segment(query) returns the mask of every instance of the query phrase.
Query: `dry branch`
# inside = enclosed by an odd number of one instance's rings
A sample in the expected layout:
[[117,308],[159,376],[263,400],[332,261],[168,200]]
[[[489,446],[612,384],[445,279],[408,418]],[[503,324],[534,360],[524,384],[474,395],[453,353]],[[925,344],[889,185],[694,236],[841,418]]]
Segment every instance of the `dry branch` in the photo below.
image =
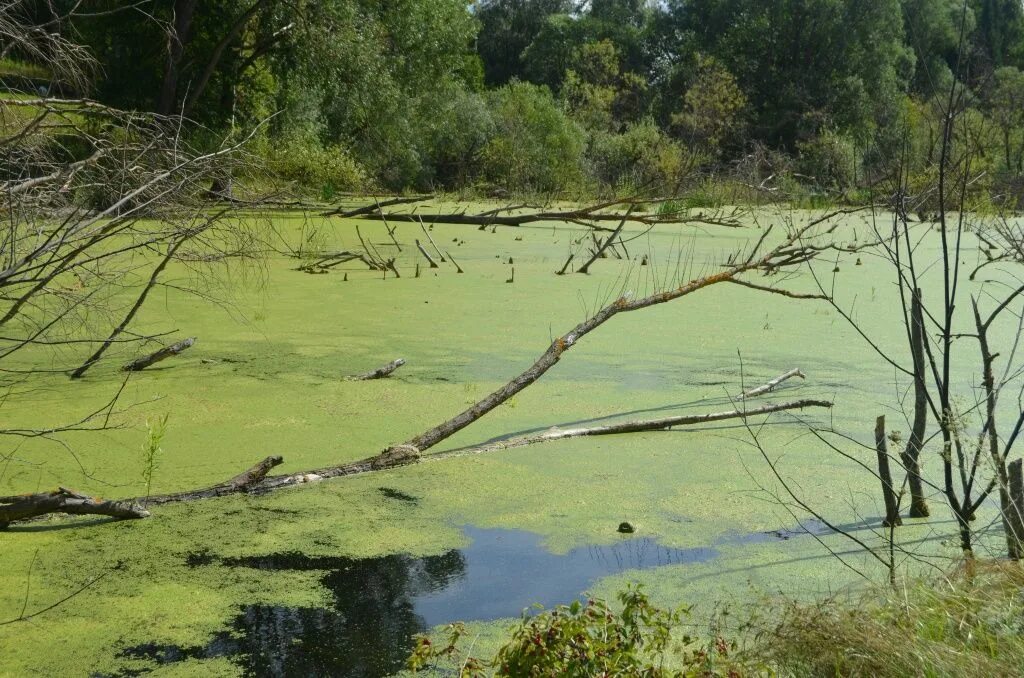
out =
[[695,415],[684,415],[648,420],[631,421],[601,426],[581,428],[561,428],[555,427],[538,434],[511,438],[474,447],[428,455],[429,459],[468,454],[473,454],[517,448],[532,444],[578,437],[608,435],[664,430],[679,426],[696,425],[769,414],[784,411],[812,407],[831,408],[834,404],[829,401],[809,399],[771,404],[752,409],[741,409]]
[[745,399],[756,397],[772,391],[782,383],[794,377],[805,379],[805,376],[799,368],[795,368],[775,378],[756,388],[749,390],[741,395]]
[[429,254],[423,247],[418,239],[415,240],[416,245],[419,250],[427,260],[429,264],[430,268],[438,268],[438,265]]
[[601,243],[595,247],[593,254],[590,259],[577,270],[577,273],[588,274],[589,268],[604,252],[608,247],[620,234],[635,207],[631,205],[614,231]]
[[359,375],[349,377],[350,380],[374,380],[388,377],[392,373],[399,368],[404,365],[406,361],[402,357],[395,360],[372,371]]
[[196,338],[190,337],[160,349],[146,356],[138,358],[126,364],[122,368],[123,371],[140,371],[171,356],[177,355],[194,345]]

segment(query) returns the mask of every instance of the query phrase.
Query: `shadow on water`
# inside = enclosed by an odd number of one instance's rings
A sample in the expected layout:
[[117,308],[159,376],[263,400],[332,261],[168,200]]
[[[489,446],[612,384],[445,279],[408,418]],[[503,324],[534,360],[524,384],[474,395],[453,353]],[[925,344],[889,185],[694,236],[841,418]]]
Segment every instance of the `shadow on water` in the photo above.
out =
[[598,578],[628,570],[707,561],[718,555],[714,548],[675,549],[660,546],[653,539],[642,537],[623,540],[611,546],[583,546],[560,555],[545,550],[539,535],[522,531],[466,527],[465,532],[472,542],[467,548],[427,557],[392,555],[366,559],[309,556],[298,552],[224,559],[207,553],[189,555],[187,562],[192,567],[218,566],[252,568],[269,571],[296,570],[325,572],[321,582],[334,598],[330,606],[322,608],[245,605],[227,630],[217,633],[206,645],[193,647],[147,644],[125,649],[120,656],[165,664],[192,659],[228,657],[250,676],[387,676],[403,668],[415,635],[443,623],[515,617],[535,603],[551,606],[573,601]]

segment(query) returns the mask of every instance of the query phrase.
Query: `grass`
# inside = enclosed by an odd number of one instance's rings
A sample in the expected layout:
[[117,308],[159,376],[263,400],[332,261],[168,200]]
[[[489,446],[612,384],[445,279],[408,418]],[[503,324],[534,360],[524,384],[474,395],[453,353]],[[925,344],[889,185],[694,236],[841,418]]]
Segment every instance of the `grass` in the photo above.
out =
[[48,79],[50,75],[49,71],[45,68],[39,65],[8,58],[4,58],[0,60],[0,78],[13,76],[18,77],[36,79]]
[[1016,563],[989,561],[958,569],[951,577],[918,580],[899,590],[876,590],[857,599],[831,600],[808,604],[789,602],[775,607],[776,622],[761,630],[758,641],[746,656],[775,667],[781,675],[806,676],[945,676],[968,675],[1002,676],[1019,675],[1024,662],[1024,570]]

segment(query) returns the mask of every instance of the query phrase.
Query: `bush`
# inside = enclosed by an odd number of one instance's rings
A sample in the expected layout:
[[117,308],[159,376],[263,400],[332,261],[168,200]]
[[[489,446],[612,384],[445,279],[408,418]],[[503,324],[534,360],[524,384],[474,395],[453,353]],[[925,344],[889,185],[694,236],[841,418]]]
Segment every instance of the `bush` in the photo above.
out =
[[797,166],[800,173],[820,189],[841,191],[852,186],[855,180],[857,164],[854,144],[851,138],[831,130],[827,130],[809,141],[798,143],[798,151]]
[[[687,609],[667,610],[654,606],[637,586],[618,594],[621,611],[614,611],[602,600],[577,601],[531,617],[525,617],[513,631],[511,639],[490,662],[468,657],[460,661],[460,675],[466,678],[488,676],[550,676],[586,678],[593,676],[644,676],[648,678],[703,676],[709,677],[738,675],[738,665],[730,658],[736,648],[717,634],[706,645],[678,632],[682,619],[690,613]],[[434,647],[427,637],[419,637],[408,666],[415,672],[438,660],[458,660],[458,646],[464,632],[460,625],[451,625],[448,643],[442,647]]]
[[451,188],[460,188],[473,183],[483,172],[483,152],[494,135],[495,123],[484,97],[479,94],[455,87],[427,98],[419,104],[419,143],[424,166],[423,183],[432,186],[439,185]]
[[265,150],[267,170],[280,179],[297,183],[300,187],[318,191],[328,200],[336,191],[357,191],[366,185],[366,173],[343,147],[335,145],[323,147],[315,139],[297,136],[291,136],[275,141],[273,145]]
[[623,134],[597,133],[593,136],[588,157],[590,169],[595,180],[600,185],[618,189],[640,188],[665,193],[674,193],[680,184],[700,163],[701,159],[691,154],[680,144],[672,139],[649,120],[628,127]]
[[495,128],[494,135],[484,148],[482,157],[484,174],[489,180],[510,191],[527,192],[554,192],[579,186],[582,178],[583,131],[561,110],[548,88],[514,81],[509,85],[488,93],[487,100]]

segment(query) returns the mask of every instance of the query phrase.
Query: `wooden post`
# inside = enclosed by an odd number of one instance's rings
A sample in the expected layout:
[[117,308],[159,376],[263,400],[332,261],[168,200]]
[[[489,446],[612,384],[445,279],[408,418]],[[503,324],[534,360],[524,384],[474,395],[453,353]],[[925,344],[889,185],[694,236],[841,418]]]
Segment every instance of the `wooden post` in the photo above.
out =
[[1009,464],[1008,468],[1010,503],[1010,515],[1006,516],[1006,523],[1011,532],[1008,542],[1010,546],[1008,556],[1014,560],[1020,560],[1024,555],[1024,473],[1021,468],[1024,464],[1024,460],[1017,459]]
[[883,414],[876,419],[875,438],[879,472],[879,476],[882,484],[882,490],[886,513],[883,526],[888,527],[902,525],[896,494],[893,487],[891,471],[890,471],[885,428],[885,418]]

